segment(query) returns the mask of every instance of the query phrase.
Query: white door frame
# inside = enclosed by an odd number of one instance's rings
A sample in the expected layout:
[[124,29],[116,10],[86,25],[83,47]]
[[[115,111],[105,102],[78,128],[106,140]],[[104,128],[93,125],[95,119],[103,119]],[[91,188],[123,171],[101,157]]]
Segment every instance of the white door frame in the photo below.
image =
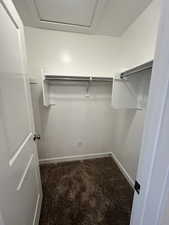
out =
[[137,180],[141,186],[140,194],[135,193],[131,221],[131,225],[168,225],[161,221],[166,221],[164,218],[166,207],[169,203],[163,200],[168,199],[169,191],[168,193],[169,183],[169,0],[162,0],[161,9],[161,16],[155,57],[150,88],[150,92],[145,123],[143,138],[139,163],[137,176]]

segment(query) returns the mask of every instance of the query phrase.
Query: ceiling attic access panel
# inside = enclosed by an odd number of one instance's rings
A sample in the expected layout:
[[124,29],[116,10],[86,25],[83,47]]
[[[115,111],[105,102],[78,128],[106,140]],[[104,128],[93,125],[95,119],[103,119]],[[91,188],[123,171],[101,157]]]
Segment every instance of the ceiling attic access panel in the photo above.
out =
[[43,0],[34,0],[34,3],[36,7],[37,12],[41,22],[48,22],[60,24],[71,25],[89,27],[91,27],[95,14],[98,2],[98,0],[56,0],[58,1],[52,0],[47,0],[49,1]]
[[60,31],[73,32],[87,34],[108,35],[116,37],[122,35],[127,29],[148,6],[152,0],[98,0],[13,0],[14,3],[23,21],[25,26],[28,26],[45,29],[50,29]]

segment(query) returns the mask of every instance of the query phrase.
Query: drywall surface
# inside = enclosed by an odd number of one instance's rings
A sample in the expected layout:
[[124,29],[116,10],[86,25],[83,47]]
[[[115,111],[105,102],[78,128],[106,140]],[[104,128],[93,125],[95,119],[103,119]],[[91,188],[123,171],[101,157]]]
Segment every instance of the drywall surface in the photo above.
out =
[[145,111],[146,110],[138,111],[132,109],[129,109],[125,110],[117,110],[117,111],[114,115],[115,119],[116,117],[116,122],[113,123],[116,128],[114,135],[114,143],[113,152],[131,178],[133,180],[134,180],[136,175],[139,156],[141,143],[142,139],[142,134],[144,125]]
[[[121,45],[122,46],[121,53],[122,66],[119,70],[124,71],[133,67],[144,63],[153,59],[155,51],[158,26],[160,15],[160,0],[154,0],[149,6],[137,19],[128,29],[122,36]],[[113,115],[115,119],[114,126],[116,129],[113,134],[114,143],[113,141],[114,146],[112,151],[123,167],[134,181],[136,176],[142,138],[146,109],[139,111],[141,110],[127,109],[129,110],[122,109],[120,110],[116,110]],[[148,96],[146,96],[145,102],[149,101],[148,100]],[[145,91],[148,93],[148,90]]]
[[[117,38],[70,33],[44,30],[27,27],[25,29],[28,57],[29,75],[36,79],[40,77],[42,68],[49,72],[61,75],[88,75],[92,74],[100,76],[110,76],[124,70],[143,63],[152,59],[154,55],[159,15],[159,0],[154,0],[149,6],[128,29],[121,37]],[[47,109],[40,105],[39,114],[40,121],[36,122],[41,129],[40,133],[42,137],[40,142],[39,153],[40,158],[76,155],[83,154],[105,152],[113,152],[124,168],[133,179],[135,179],[142,135],[145,111],[127,110],[112,110],[109,104],[112,100],[99,102],[93,99],[92,101],[87,100],[67,99],[62,99],[54,106]],[[38,86],[37,93],[39,89],[39,96],[41,96],[41,85]]]
[[[76,90],[76,96],[71,97],[67,94],[67,90],[63,90],[68,88],[64,86],[59,97],[53,92],[54,97],[56,104],[49,107],[43,107],[42,100],[41,85],[37,83],[35,84],[31,84],[33,104],[34,105],[36,124],[36,132],[41,134],[41,139],[39,143],[39,155],[40,159],[70,156],[91,154],[100,153],[111,152],[113,144],[113,140],[112,138],[114,129],[113,125],[113,114],[111,104],[111,85],[108,85],[100,87],[91,87],[89,92],[94,92],[88,97],[82,96],[80,88],[77,85],[78,93]],[[100,98],[95,92],[102,90]]]
[[111,76],[115,75],[128,69],[151,60],[154,58],[155,47],[158,25],[160,14],[160,0],[154,0],[147,8],[127,30],[121,37],[115,38],[108,36],[87,35],[75,33],[54,31],[52,30],[46,30],[28,27],[25,27],[25,31],[27,47],[29,71],[31,77],[39,77],[42,69],[49,73],[53,73],[61,75],[86,75]]
[[[46,108],[42,105],[42,96],[41,84],[33,84],[32,89],[33,99],[36,122],[37,132],[41,134],[41,140],[39,143],[39,155],[40,159],[78,155],[82,155],[109,152],[112,151],[113,142],[112,133],[114,129],[112,125],[113,115],[111,104],[111,87],[105,87],[102,93],[106,93],[106,99],[98,99],[98,93],[90,98],[85,98],[85,93],[83,97],[81,92],[77,91],[75,97],[67,96],[68,88],[52,87],[62,91],[54,96],[62,95],[62,98],[56,100],[56,105]],[[42,67],[46,72],[61,75],[89,75],[93,74],[99,76],[111,76],[118,68],[119,61],[117,57],[119,53],[119,40],[115,38],[99,36],[95,36],[36,29],[27,27],[25,29],[28,57],[29,73],[31,77],[39,80]],[[96,90],[101,90],[99,86]]]
[[[152,70],[151,69],[144,71],[135,73],[135,75],[128,78],[127,80],[123,81],[116,80],[113,86],[112,95],[112,101],[113,105],[118,110],[115,110],[113,115],[116,120],[114,122],[114,127],[117,127],[114,133],[114,140],[113,145],[114,143],[113,153],[115,157],[121,164],[130,177],[131,183],[134,183],[135,178],[137,169],[141,144],[144,125],[144,121],[149,93],[149,87],[151,78],[151,74]],[[125,97],[128,96],[128,98]]]
[[160,15],[160,0],[154,0],[147,8],[137,19],[128,29],[123,35],[121,38],[121,51],[122,67],[119,69],[122,71],[132,68],[154,59],[155,50],[157,35],[159,21]]
[[31,75],[36,77],[40,75],[41,69],[44,69],[46,72],[61,75],[91,75],[110,76],[118,70],[119,65],[119,58],[117,57],[119,53],[119,39],[110,37],[101,36],[87,35],[72,33],[61,32],[49,30],[45,30],[26,27],[25,30],[27,46],[28,57],[29,71]]

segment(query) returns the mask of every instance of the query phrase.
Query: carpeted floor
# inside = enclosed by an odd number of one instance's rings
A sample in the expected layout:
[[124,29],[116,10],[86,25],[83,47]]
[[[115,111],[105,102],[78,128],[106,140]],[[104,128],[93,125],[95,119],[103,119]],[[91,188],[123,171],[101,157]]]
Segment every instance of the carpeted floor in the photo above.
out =
[[133,191],[117,167],[112,158],[102,158],[100,159],[96,159],[72,162],[53,164],[48,164],[40,166],[44,197],[43,201],[40,221],[40,225],[129,225],[133,195]]

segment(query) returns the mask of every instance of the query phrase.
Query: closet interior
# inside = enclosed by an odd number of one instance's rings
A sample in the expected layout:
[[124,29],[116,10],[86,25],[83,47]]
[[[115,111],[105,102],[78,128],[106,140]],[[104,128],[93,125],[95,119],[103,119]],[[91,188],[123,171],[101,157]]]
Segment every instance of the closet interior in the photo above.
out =
[[[159,16],[159,0],[145,1],[141,8],[139,1],[133,7],[131,11],[138,7],[137,12],[130,15],[129,8],[121,7],[118,17],[113,9],[114,17],[113,17],[109,8],[112,2],[118,3],[118,1],[107,1],[106,10],[104,16],[100,18],[100,27],[95,27],[98,32],[86,32],[90,25],[83,25],[83,13],[78,21],[75,17],[72,21],[65,14],[65,29],[61,21],[55,25],[51,21],[56,14],[53,9],[48,10],[46,3],[39,0],[35,2],[41,18],[40,22],[33,23],[34,16],[29,22],[20,0],[13,0],[25,24],[25,34],[29,76],[36,134],[40,134],[40,139],[37,143],[43,191],[43,200],[40,221],[40,225],[120,225],[129,225],[131,213],[134,190],[139,191],[139,184],[135,183],[137,171],[150,85],[158,26]],[[115,17],[119,19],[111,27],[111,21],[107,22],[108,15],[110,20]],[[73,30],[74,24],[82,22],[78,29]],[[128,21],[122,25],[120,17]],[[120,7],[116,3],[114,7]],[[64,4],[69,4],[67,0]]]

